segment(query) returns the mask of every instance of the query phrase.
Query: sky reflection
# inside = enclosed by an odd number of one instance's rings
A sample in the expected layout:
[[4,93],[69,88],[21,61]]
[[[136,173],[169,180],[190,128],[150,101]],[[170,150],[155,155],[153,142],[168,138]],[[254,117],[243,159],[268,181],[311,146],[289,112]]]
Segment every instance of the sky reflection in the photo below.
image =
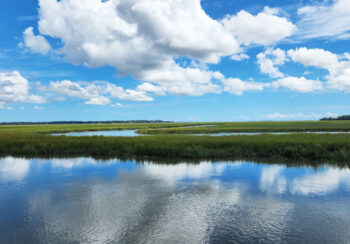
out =
[[[350,238],[348,231],[350,227],[350,170],[325,167],[321,170],[316,171],[311,168],[290,168],[280,165],[257,164],[244,162],[225,162],[213,163],[205,161],[197,164],[182,163],[169,165],[146,162],[140,164],[136,162],[121,162],[117,160],[99,161],[90,158],[42,160],[38,159],[21,159],[8,157],[0,160],[0,203],[3,207],[0,211],[0,242],[26,241],[40,243],[65,243],[69,242],[100,243],[119,242],[124,243],[155,242],[198,243],[232,242],[236,241],[265,243],[286,241],[301,242],[306,241],[306,231],[313,233],[308,241],[332,240],[341,243]],[[329,229],[323,233],[316,232],[314,223],[319,223],[317,228]],[[15,235],[12,228],[16,229],[22,235]],[[13,182],[21,183],[14,186]]]

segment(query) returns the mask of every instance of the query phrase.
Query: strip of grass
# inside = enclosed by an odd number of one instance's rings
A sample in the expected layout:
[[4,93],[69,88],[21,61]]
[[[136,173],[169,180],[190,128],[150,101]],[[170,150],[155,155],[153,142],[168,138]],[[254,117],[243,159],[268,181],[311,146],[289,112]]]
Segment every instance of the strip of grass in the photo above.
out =
[[326,131],[333,131],[346,132],[350,131],[350,121],[284,121],[282,122],[243,122],[221,123],[212,123],[213,126],[203,127],[187,127],[159,128],[145,128],[140,130],[139,132],[145,134],[205,134],[209,133],[232,132],[287,132]]
[[[159,127],[163,125],[155,124],[149,125],[131,124],[127,125],[108,125],[46,126],[0,126],[0,156],[36,156],[57,157],[61,156],[128,157],[134,157],[138,156],[145,157],[182,158],[194,159],[209,158],[213,159],[220,158],[282,158],[298,160],[302,159],[350,162],[350,134],[338,134],[334,135],[326,134],[319,135],[309,134],[269,135],[245,136],[226,136],[222,137],[175,135],[159,135],[135,137],[80,137],[52,136],[46,133],[69,131],[120,129],[131,129],[142,128]],[[184,126],[184,124],[172,124],[166,126]],[[192,127],[192,129],[212,128],[210,127]],[[339,127],[334,129],[338,131]]]

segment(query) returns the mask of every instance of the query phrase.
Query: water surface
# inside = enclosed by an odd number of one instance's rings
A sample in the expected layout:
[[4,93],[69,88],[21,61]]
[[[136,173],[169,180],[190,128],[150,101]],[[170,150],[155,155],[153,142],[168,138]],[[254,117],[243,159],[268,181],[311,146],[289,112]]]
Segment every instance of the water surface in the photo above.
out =
[[0,243],[350,243],[350,169],[325,166],[320,166],[316,169],[309,167],[288,167],[281,165],[257,164],[243,161],[211,163],[206,161],[196,164],[183,163],[166,165],[149,162],[139,163],[135,161],[122,162],[118,160],[99,161],[89,158],[40,160],[42,159],[0,158]]
[[143,134],[137,134],[136,130],[108,130],[104,131],[93,131],[77,132],[59,133],[52,134],[52,135],[57,136],[65,135],[66,136],[106,136],[125,137],[133,137],[138,136]]
[[[105,131],[91,131],[79,132],[57,133],[51,135],[58,136],[63,136],[61,135],[70,136],[100,136],[131,137],[140,136],[151,135],[153,134],[139,134],[134,130],[109,130]],[[213,133],[191,134],[182,134],[180,135],[202,136],[224,136],[237,135],[235,136],[242,135],[262,135],[266,134],[279,135],[283,135],[295,133],[299,133],[322,134],[343,134],[341,133],[349,134],[350,132],[326,132],[318,131],[320,132],[315,131],[317,132],[227,132]],[[187,126],[190,127],[202,127],[200,126]],[[168,134],[171,135],[177,135],[175,134]],[[205,125],[208,126],[212,126],[210,125]]]

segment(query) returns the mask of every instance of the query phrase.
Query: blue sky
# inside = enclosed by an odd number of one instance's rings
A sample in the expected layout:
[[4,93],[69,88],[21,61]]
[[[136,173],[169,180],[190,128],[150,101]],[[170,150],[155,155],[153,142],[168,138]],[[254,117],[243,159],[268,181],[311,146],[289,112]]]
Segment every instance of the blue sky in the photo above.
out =
[[348,0],[325,1],[229,0],[224,1],[194,0],[36,0],[13,0],[3,2],[0,11],[0,121],[107,120],[152,119],[182,121],[241,121],[264,120],[313,120],[325,116],[335,116],[349,113],[350,71],[350,4]]

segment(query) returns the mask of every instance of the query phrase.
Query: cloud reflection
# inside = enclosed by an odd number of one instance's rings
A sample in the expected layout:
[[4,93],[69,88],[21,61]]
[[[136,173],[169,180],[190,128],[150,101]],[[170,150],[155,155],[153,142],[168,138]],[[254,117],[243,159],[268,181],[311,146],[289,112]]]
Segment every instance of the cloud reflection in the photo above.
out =
[[[240,241],[244,243],[262,242],[269,243],[279,243],[290,240],[295,240],[295,226],[303,230],[305,226],[303,211],[307,211],[312,220],[329,227],[330,222],[317,221],[321,218],[319,214],[320,209],[334,213],[334,209],[341,209],[329,201],[319,202],[319,209],[307,209],[285,193],[304,195],[302,202],[316,206],[313,198],[307,198],[308,194],[324,194],[339,187],[342,183],[350,185],[350,170],[328,168],[321,172],[313,172],[303,169],[293,171],[283,166],[272,166],[243,163],[212,163],[204,161],[198,164],[187,164],[161,165],[152,163],[132,164],[128,167],[116,160],[110,161],[114,175],[107,170],[97,171],[95,167],[83,167],[94,165],[105,167],[101,162],[89,158],[73,159],[35,160],[31,161],[11,158],[1,161],[1,177],[5,174],[11,179],[22,179],[27,175],[32,175],[28,179],[42,174],[46,176],[30,192],[20,193],[26,215],[25,228],[38,240],[47,243],[54,241],[58,243],[166,243],[222,243]],[[340,222],[334,223],[333,230],[345,237],[349,217],[345,216]],[[339,218],[340,214],[347,210],[349,205],[345,201],[340,212],[336,215],[325,212],[328,216]],[[57,174],[56,169],[73,173],[68,174]],[[49,169],[41,172],[41,167],[50,163]],[[319,232],[314,238],[323,239],[324,235]],[[261,174],[257,183],[256,174]],[[31,162],[36,164],[29,168]],[[77,177],[70,177],[73,174]]]
[[9,157],[4,158],[0,159],[0,181],[20,181],[24,179],[28,172],[30,167],[30,161],[26,159]]
[[334,191],[338,188],[340,184],[345,183],[350,187],[350,169],[341,169],[331,168],[321,173],[311,174],[293,180],[291,184],[291,193],[304,195],[315,194],[323,195]]
[[287,186],[287,182],[285,177],[281,175],[281,173],[284,169],[286,167],[282,166],[272,166],[270,167],[266,167],[262,169],[262,171],[260,179],[260,188],[263,192],[274,193],[278,193],[280,194],[285,193]]

